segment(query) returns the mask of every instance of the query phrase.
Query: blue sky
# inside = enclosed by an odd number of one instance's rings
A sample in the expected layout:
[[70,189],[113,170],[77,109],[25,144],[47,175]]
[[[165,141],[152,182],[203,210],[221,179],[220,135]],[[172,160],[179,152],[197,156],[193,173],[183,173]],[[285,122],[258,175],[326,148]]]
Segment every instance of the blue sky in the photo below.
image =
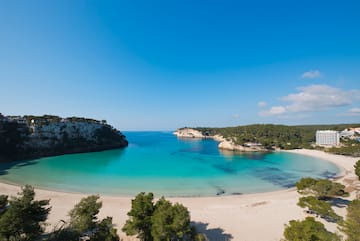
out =
[[0,1],[0,112],[7,115],[30,114],[54,114],[62,116],[82,116],[106,120],[121,130],[170,130],[185,126],[230,126],[257,123],[303,124],[360,122],[360,1],[297,1],[293,0],[273,1],[189,1],[185,0],[163,1],[96,1],[88,0],[20,1]]

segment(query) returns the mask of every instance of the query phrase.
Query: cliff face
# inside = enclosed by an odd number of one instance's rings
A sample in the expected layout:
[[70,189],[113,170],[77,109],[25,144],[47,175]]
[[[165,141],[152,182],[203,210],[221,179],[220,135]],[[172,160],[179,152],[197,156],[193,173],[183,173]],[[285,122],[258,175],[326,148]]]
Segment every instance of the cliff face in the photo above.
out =
[[50,156],[75,153],[99,151],[126,147],[128,143],[124,135],[104,121],[99,121],[81,118],[70,118],[64,119],[54,116],[46,116],[40,117],[30,116],[26,116],[15,119],[3,118],[0,122],[0,161],[17,160],[22,160]]
[[173,134],[180,138],[210,138],[215,140],[215,141],[219,142],[218,147],[220,149],[233,151],[248,152],[260,152],[269,151],[260,144],[256,143],[246,143],[243,145],[238,145],[231,139],[227,139],[220,135],[206,135],[199,131],[191,128],[183,128],[175,131]]
[[181,138],[205,138],[205,136],[199,131],[189,128],[182,128],[184,129],[179,129],[173,133],[175,135]]

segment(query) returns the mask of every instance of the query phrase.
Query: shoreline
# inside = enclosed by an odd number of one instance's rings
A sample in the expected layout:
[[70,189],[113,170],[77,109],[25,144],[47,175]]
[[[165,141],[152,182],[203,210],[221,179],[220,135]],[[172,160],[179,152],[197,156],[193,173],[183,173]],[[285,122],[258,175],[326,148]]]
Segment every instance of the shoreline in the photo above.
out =
[[350,172],[354,172],[354,165],[357,160],[360,160],[360,157],[353,157],[334,154],[324,152],[324,151],[317,150],[303,149],[295,149],[293,150],[281,150],[282,152],[286,152],[303,155],[317,158],[330,162],[334,164],[339,168],[340,172],[335,179],[337,180],[340,179]]
[[[230,234],[234,240],[265,240],[281,240],[285,223],[293,219],[304,219],[306,215],[301,208],[296,205],[299,196],[295,188],[281,190],[259,193],[236,195],[204,197],[172,197],[167,199],[174,203],[177,202],[182,204],[189,209],[193,221],[200,231],[205,232],[208,236],[209,240],[228,240]],[[80,199],[91,194],[85,194],[79,193],[48,190],[35,188],[36,192],[36,199],[51,199],[50,204],[53,207],[47,221],[50,225],[46,228],[49,232],[61,219],[68,220],[67,214]],[[126,196],[116,196],[102,195],[101,199],[103,206],[98,217],[112,216],[115,225],[121,238],[125,240],[137,240],[133,237],[127,237],[122,233],[121,228],[124,224],[127,218],[127,212],[130,210],[132,197]],[[287,151],[293,153],[315,157],[334,163],[342,171],[336,179],[345,185],[347,180],[356,178],[353,166],[359,158],[356,158],[331,154],[316,150],[299,149]],[[0,182],[0,194],[15,195],[20,191],[20,185],[16,185]],[[332,231],[336,231],[336,226],[330,223],[325,223],[326,227]],[[335,211],[345,213],[344,209]],[[260,228],[263,232],[258,232]]]

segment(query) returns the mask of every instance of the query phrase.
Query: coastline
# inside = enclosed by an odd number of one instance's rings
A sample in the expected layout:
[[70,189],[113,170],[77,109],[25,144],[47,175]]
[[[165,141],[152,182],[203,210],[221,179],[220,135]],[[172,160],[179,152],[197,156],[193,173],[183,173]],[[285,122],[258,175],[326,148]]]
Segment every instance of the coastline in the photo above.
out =
[[[306,216],[302,209],[296,205],[299,195],[294,188],[270,192],[227,196],[207,197],[185,197],[167,198],[172,202],[177,202],[181,203],[189,209],[192,219],[196,224],[200,231],[204,231],[208,236],[210,240],[228,240],[229,235],[233,236],[232,240],[265,240],[280,240],[282,237],[284,226],[289,220],[296,219],[302,219]],[[56,191],[40,189],[36,189],[36,199],[51,199],[50,203],[52,210],[48,219],[49,226],[46,229],[50,231],[61,219],[67,220],[67,214],[79,200],[87,195],[85,194]],[[120,230],[127,218],[127,212],[130,210],[132,197],[110,196],[101,196],[101,200],[103,205],[99,215],[101,217],[112,216],[120,237],[125,240],[137,240],[132,237],[126,237]],[[342,183],[348,185],[348,180],[354,180],[355,176],[353,166],[359,158],[348,157],[344,156],[331,154],[316,150],[299,149],[297,150],[285,151],[320,158],[331,162],[337,165],[341,171],[340,176],[336,179]],[[19,186],[5,183],[0,183],[0,193],[8,195],[16,195],[20,190]],[[336,231],[336,225],[329,223],[325,223],[326,227],[332,231]],[[335,210],[341,214],[345,213],[345,208]]]
[[260,144],[260,145],[252,143],[251,144],[250,142],[251,146],[248,146],[235,144],[233,140],[229,140],[218,134],[214,135],[205,135],[199,131],[192,128],[186,128],[182,129],[179,129],[172,133],[179,138],[192,139],[212,139],[217,142],[218,142],[218,148],[223,151],[227,151],[242,152],[242,153],[247,152],[267,152],[269,151]]
[[309,156],[325,160],[330,162],[336,165],[340,170],[340,172],[336,178],[338,181],[338,179],[342,179],[345,175],[352,173],[355,178],[354,167],[354,165],[357,160],[360,160],[360,157],[352,157],[334,154],[324,152],[324,151],[317,150],[303,149],[296,149],[292,150],[282,150],[280,151],[292,153]]

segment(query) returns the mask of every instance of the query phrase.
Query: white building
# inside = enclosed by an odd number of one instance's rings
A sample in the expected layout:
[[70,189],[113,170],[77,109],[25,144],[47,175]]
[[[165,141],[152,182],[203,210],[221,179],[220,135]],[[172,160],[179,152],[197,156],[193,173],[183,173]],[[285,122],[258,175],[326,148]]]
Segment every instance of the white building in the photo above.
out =
[[355,130],[346,129],[340,132],[340,137],[345,137],[349,138],[355,135]]
[[338,131],[328,130],[319,130],[317,131],[316,132],[316,144],[322,146],[338,146],[340,143],[340,135]]

